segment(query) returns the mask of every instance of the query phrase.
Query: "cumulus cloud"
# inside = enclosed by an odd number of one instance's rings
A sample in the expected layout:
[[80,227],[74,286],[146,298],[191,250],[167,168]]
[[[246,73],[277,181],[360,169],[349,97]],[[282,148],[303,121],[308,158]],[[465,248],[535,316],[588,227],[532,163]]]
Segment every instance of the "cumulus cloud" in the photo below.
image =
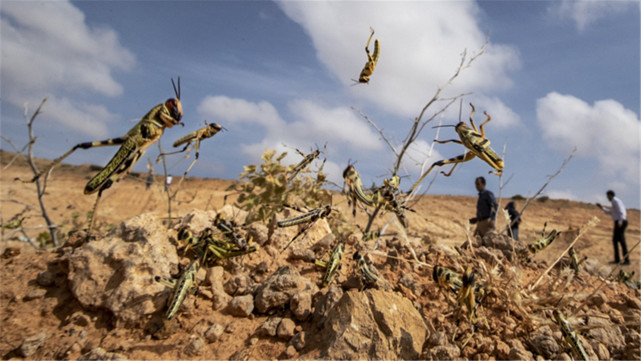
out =
[[552,92],[537,101],[537,121],[543,132],[543,137],[551,147],[567,153],[572,147],[576,146],[578,155],[598,160],[604,174],[611,174],[615,179],[617,174],[621,174],[628,182],[639,183],[640,148],[639,137],[641,130],[641,125],[638,115],[615,100],[600,100],[591,105],[577,97]]
[[[2,34],[2,86],[3,98],[13,105],[20,106],[25,102],[38,103],[43,97],[49,97],[47,113],[72,128],[89,135],[95,135],[102,127],[97,123],[114,117],[103,107],[70,100],[61,94],[90,92],[115,97],[123,92],[122,86],[114,80],[111,73],[113,69],[129,70],[135,62],[133,54],[120,45],[116,33],[110,28],[91,28],[85,22],[84,14],[70,3],[65,1],[47,2],[22,2],[12,1],[3,3],[0,21],[0,30]],[[69,112],[64,116],[54,117],[58,110]]]
[[[349,90],[356,97],[372,101],[393,114],[404,116],[415,116],[440,85],[444,84],[459,65],[461,52],[468,48],[468,58],[485,43],[486,35],[479,25],[480,10],[474,2],[372,2],[364,6],[362,2],[281,2],[280,6],[289,17],[301,25],[311,38],[319,59]],[[515,49],[505,45],[489,43],[483,56],[479,57],[473,65],[445,91],[444,96],[473,91],[479,93],[505,90],[513,85],[508,73],[520,67],[519,55]],[[361,85],[350,87],[352,78],[357,78],[367,59],[363,48],[369,35],[370,26],[376,30],[375,37],[381,42],[381,56],[369,85]]]
[[311,144],[327,142],[336,149],[369,150],[381,149],[382,145],[377,136],[367,125],[364,120],[357,117],[352,110],[346,107],[326,107],[307,100],[295,100],[289,103],[290,112],[297,121],[291,122],[286,122],[271,103],[263,101],[259,102],[251,102],[246,100],[224,96],[207,96],[198,107],[198,112],[206,118],[219,119],[238,129],[251,125],[260,125],[263,129],[255,129],[255,134],[261,134],[262,138],[259,142],[241,145],[244,152],[249,155],[256,158],[267,148],[279,150],[284,150],[282,143],[303,149]]
[[583,0],[563,0],[553,3],[548,10],[562,18],[567,18],[573,20],[576,24],[578,32],[582,32],[590,25],[605,17],[626,11],[636,6],[638,7],[640,3],[633,1],[605,1]]

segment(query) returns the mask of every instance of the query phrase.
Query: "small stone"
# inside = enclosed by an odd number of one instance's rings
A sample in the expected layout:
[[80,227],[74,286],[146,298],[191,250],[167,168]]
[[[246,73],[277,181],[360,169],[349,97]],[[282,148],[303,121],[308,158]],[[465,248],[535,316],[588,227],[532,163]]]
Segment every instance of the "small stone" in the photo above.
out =
[[35,353],[40,346],[47,340],[48,336],[45,332],[41,332],[33,336],[24,339],[20,347],[20,352],[24,357],[28,357]]
[[205,344],[203,340],[199,337],[195,336],[194,338],[192,335],[193,339],[185,348],[185,353],[191,356],[193,356],[197,355],[202,351],[205,346]]
[[219,340],[222,336],[224,332],[224,329],[222,325],[218,324],[214,324],[206,330],[204,335],[207,342],[211,343]]
[[290,346],[292,345],[288,346],[285,352],[286,357],[291,359],[295,357],[297,353],[296,349],[292,346]]
[[254,299],[252,295],[248,294],[249,295],[238,296],[233,298],[229,303],[227,307],[227,311],[233,316],[246,317],[250,315],[254,309]]
[[222,286],[223,282],[223,278],[224,270],[222,266],[216,266],[214,267],[208,268],[206,273],[205,280],[205,284],[208,284],[214,286]]
[[118,360],[126,360],[125,356],[119,353],[107,352],[103,349],[99,347],[97,347],[83,355],[78,358],[78,361],[101,360],[117,361]]
[[623,297],[628,307],[637,310],[641,309],[641,299],[628,296],[627,294],[623,294]]
[[292,338],[294,335],[294,333],[296,325],[293,320],[292,320],[288,318],[283,318],[278,326],[276,333],[277,337],[279,338],[288,340]]
[[301,351],[304,348],[305,344],[305,339],[306,335],[305,332],[299,332],[294,335],[294,336],[290,342],[290,343],[297,351]]
[[69,351],[73,353],[80,353],[82,351],[82,347],[76,342],[70,347]]
[[232,322],[228,324],[227,325],[225,328],[225,332],[228,333],[234,333],[234,332],[238,327],[238,325],[234,322]]
[[312,307],[312,297],[311,293],[307,292],[303,292],[294,294],[290,302],[290,308],[296,318],[301,321],[307,319],[311,315]]
[[53,285],[55,280],[55,277],[53,273],[47,270],[40,272],[37,276],[37,282],[40,286],[44,287],[48,287]]
[[428,351],[428,355],[433,359],[438,360],[451,360],[458,359],[460,355],[460,350],[458,347],[451,345],[446,345],[444,346],[436,346],[432,348]]
[[587,300],[587,304],[592,306],[596,306],[598,307],[605,303],[606,299],[603,293],[602,292],[598,292],[592,296]]
[[80,312],[75,312],[71,317],[72,322],[76,325],[83,327],[85,327],[89,325],[89,320],[88,316],[85,315]]
[[268,319],[258,328],[257,333],[260,336],[269,336],[273,337],[276,336],[276,332],[279,325],[283,318],[279,317],[272,317]]
[[23,297],[23,301],[28,301],[36,299],[42,298],[46,295],[47,291],[46,289],[39,288],[30,291]]
[[598,343],[598,345],[596,348],[596,353],[599,359],[602,360],[606,360],[611,359],[610,354],[610,353],[607,347],[601,343]]
[[213,288],[212,286],[212,306],[214,310],[218,310],[226,306],[230,301],[232,297],[230,296],[222,290],[222,286],[221,288]]
[[562,353],[557,356],[557,357],[559,360],[566,361],[573,361],[572,357],[568,354],[566,353]]
[[504,342],[500,340],[496,341],[495,349],[495,353],[498,359],[502,360],[506,360],[508,358],[510,351],[510,347]]

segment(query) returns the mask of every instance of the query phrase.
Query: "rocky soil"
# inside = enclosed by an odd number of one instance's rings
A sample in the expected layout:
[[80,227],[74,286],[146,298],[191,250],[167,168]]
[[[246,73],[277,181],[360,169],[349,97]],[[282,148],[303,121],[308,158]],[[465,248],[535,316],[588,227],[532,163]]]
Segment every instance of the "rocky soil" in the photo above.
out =
[[[285,252],[280,250],[298,232],[297,227],[278,229],[274,222],[293,214],[278,214],[270,224],[255,223],[243,226],[241,231],[260,247],[256,253],[223,261],[212,267],[202,267],[197,276],[198,294],[188,296],[171,322],[162,320],[172,290],[153,279],[180,274],[191,259],[176,246],[177,227],[188,225],[196,232],[208,226],[219,212],[243,224],[244,211],[214,202],[217,208],[198,205],[187,210],[188,202],[179,207],[180,220],[171,229],[167,229],[164,209],[123,217],[110,228],[104,220],[101,235],[86,243],[83,231],[72,229],[65,244],[54,250],[37,250],[28,243],[4,238],[0,250],[3,276],[0,280],[0,353],[4,359],[80,359],[84,360],[155,359],[571,359],[571,350],[551,317],[551,309],[561,310],[576,329],[590,359],[640,359],[641,292],[608,278],[614,270],[604,261],[609,255],[588,252],[595,246],[595,235],[609,228],[602,223],[588,230],[577,244],[580,255],[589,256],[577,276],[563,262],[544,273],[591,218],[571,219],[572,224],[556,225],[565,232],[552,246],[533,257],[522,257],[526,242],[514,243],[498,234],[481,240],[470,239],[461,225],[447,225],[454,216],[440,216],[451,207],[453,213],[463,214],[460,203],[473,203],[473,198],[449,197],[442,207],[432,207],[429,202],[439,202],[439,197],[428,198],[417,206],[429,219],[412,218],[408,238],[400,234],[385,238],[373,252],[373,243],[362,243],[359,232],[346,238],[342,266],[328,287],[320,287],[324,271],[313,263],[313,258],[325,258],[337,240],[322,218]],[[469,266],[475,271],[476,282],[485,286],[486,295],[477,311],[479,320],[475,333],[466,311],[459,318],[455,294],[437,286],[431,275],[436,264],[461,273]],[[554,208],[547,211],[532,210],[522,231],[526,240],[541,226],[537,220],[564,211],[576,218],[583,205],[550,201]],[[379,277],[374,287],[364,287],[352,256],[356,250],[365,255]],[[25,169],[2,174],[3,198],[20,199],[22,185],[10,180]],[[123,213],[109,211],[116,206],[113,198],[106,201],[104,217],[113,219],[139,205],[121,205]],[[80,196],[51,202],[63,214],[67,202],[83,202],[73,208],[86,207]],[[633,245],[638,234],[638,219],[631,223],[628,245]],[[637,254],[626,271],[639,268]],[[3,204],[3,219],[11,218],[8,208]]]

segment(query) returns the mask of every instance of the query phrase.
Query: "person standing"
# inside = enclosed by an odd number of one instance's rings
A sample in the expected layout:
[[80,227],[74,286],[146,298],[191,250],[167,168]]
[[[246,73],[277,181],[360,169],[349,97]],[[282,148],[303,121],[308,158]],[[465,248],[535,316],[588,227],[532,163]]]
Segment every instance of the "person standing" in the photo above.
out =
[[510,234],[514,240],[519,240],[519,227],[521,220],[519,212],[516,210],[514,201],[510,201],[504,209],[508,211],[510,223],[507,227],[508,231],[508,234]]
[[476,217],[472,218],[469,220],[471,224],[477,224],[474,236],[479,235],[482,239],[488,232],[495,230],[495,218],[498,205],[492,192],[486,189],[486,181],[484,177],[477,177],[475,180],[475,186],[479,196],[477,202]]
[[627,246],[625,238],[625,230],[628,224],[626,216],[626,209],[622,201],[617,197],[615,197],[615,192],[609,189],[606,193],[607,198],[611,202],[611,206],[609,209],[603,206],[599,203],[595,204],[606,213],[611,215],[614,222],[613,241],[614,253],[615,259],[609,264],[617,264],[621,262],[618,245],[620,242],[622,251],[625,258],[623,265],[628,265],[630,264]]

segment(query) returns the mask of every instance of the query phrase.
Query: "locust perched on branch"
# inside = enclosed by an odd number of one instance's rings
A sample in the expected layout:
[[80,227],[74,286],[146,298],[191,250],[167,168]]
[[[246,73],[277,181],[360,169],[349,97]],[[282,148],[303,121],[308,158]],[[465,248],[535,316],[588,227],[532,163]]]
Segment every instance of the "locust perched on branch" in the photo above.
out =
[[470,103],[472,110],[469,118],[472,129],[462,121],[453,127],[461,140],[452,139],[444,141],[434,140],[436,142],[441,144],[451,142],[463,145],[469,150],[466,153],[452,158],[435,162],[430,167],[419,179],[410,190],[410,194],[431,171],[436,166],[442,166],[448,164],[455,164],[448,173],[440,172],[444,175],[450,177],[457,164],[469,161],[476,157],[484,161],[498,172],[491,171],[489,172],[501,176],[504,166],[504,161],[490,146],[490,141],[485,136],[484,125],[491,120],[491,116],[486,112],[484,112],[487,118],[480,126],[480,133],[473,120],[475,109],[472,103]]
[[157,141],[162,135],[166,127],[170,128],[180,123],[183,113],[180,97],[180,78],[178,78],[177,84],[172,80],[175,96],[151,109],[141,120],[122,137],[108,139],[100,141],[88,142],[78,144],[60,157],[54,160],[45,171],[35,176],[31,181],[34,182],[43,175],[47,176],[54,167],[78,148],[85,149],[96,147],[121,145],[119,149],[106,166],[85,185],[84,194],[92,194],[98,192],[89,221],[87,236],[91,235],[96,215],[97,207],[103,191],[107,189],[127,174],[144,153],[148,147]]

